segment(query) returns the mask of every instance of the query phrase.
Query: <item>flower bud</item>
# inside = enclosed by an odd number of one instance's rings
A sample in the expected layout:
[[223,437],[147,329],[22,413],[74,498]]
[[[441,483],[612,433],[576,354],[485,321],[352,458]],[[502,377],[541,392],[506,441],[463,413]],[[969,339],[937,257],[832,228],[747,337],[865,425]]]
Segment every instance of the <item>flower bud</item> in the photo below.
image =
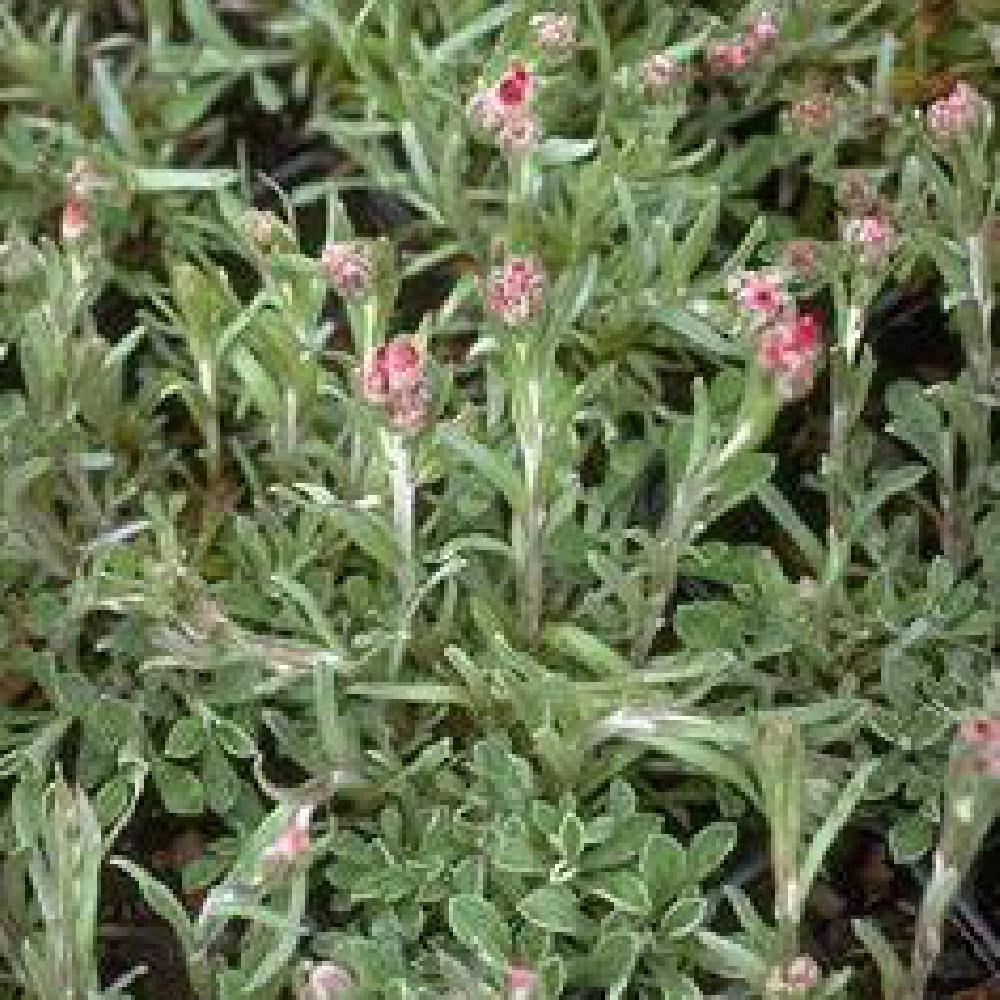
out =
[[928,108],[926,118],[928,127],[933,136],[940,142],[948,142],[960,135],[971,130],[987,110],[987,102],[973,87],[959,80],[948,95],[935,102]]
[[679,63],[671,56],[665,52],[650,54],[640,66],[640,77],[645,90],[648,96],[659,99],[667,95],[674,86],[682,79],[683,73]]
[[374,280],[374,265],[369,248],[363,244],[353,241],[329,242],[323,251],[320,264],[323,271],[338,293],[346,299],[356,299],[364,297],[370,290]]
[[543,12],[532,17],[531,24],[537,45],[548,58],[563,58],[571,53],[577,46],[575,17],[567,13]]
[[425,423],[429,407],[429,395],[424,354],[410,338],[402,337],[371,350],[363,361],[360,374],[360,390],[367,401],[385,412],[391,422],[401,430],[416,431]]
[[297,989],[297,1000],[337,1000],[353,987],[353,979],[347,971],[332,962],[324,962],[312,966],[309,972],[307,980]]
[[890,220],[879,212],[875,211],[858,218],[852,219],[845,224],[843,233],[845,241],[856,246],[860,251],[863,262],[870,267],[877,267],[883,265],[895,250],[898,242],[898,233]]
[[310,849],[310,822],[314,807],[310,803],[299,807],[293,815],[288,825],[278,836],[266,850],[263,857],[266,864],[281,866],[293,864],[308,853]]
[[491,272],[487,285],[486,300],[486,309],[509,326],[520,325],[537,316],[542,308],[545,283],[545,276],[540,264],[532,256],[514,256],[507,259],[505,263]]
[[538,979],[537,973],[525,965],[517,964],[510,964],[506,970],[505,979],[506,996],[507,1000],[535,1000],[537,995]]
[[60,222],[60,231],[62,240],[67,243],[74,242],[80,239],[87,233],[91,221],[89,209],[85,202],[72,197],[64,204]]
[[790,312],[783,315],[758,333],[757,362],[761,370],[773,376],[779,395],[788,400],[799,398],[807,393],[813,382],[816,364],[821,349],[821,325],[814,315]]

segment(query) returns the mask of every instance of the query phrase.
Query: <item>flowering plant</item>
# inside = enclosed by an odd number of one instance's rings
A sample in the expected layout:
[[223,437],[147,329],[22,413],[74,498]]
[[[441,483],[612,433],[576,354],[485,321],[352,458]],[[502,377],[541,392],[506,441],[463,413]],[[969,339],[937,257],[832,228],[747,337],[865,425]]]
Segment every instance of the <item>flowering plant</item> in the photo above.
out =
[[[991,897],[977,890],[996,852],[989,831],[1000,810],[997,651],[1000,592],[1000,472],[995,300],[1000,278],[996,21],[986,1],[798,0],[664,4],[605,0],[440,2],[23,0],[0,15],[0,329],[0,567],[1,991],[34,1000],[191,995],[203,1000],[704,998],[915,1000],[984,981],[996,963]],[[953,959],[960,925],[973,957]]]

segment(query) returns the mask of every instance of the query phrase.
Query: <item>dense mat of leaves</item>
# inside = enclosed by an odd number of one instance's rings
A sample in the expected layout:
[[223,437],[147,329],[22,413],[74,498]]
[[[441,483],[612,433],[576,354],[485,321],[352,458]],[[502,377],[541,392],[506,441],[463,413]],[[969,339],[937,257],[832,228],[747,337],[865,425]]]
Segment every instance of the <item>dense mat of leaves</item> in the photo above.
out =
[[[574,0],[552,7],[526,0],[11,0],[0,5],[0,590],[0,949],[3,996],[263,998],[854,997],[918,1000],[928,992],[953,899],[975,908],[961,888],[1000,807],[1000,689],[994,667],[1000,605],[1000,466],[992,430],[998,390],[994,304],[1000,273],[1000,184],[995,126],[1000,13],[992,0],[775,0],[765,3]],[[844,837],[875,830],[889,860],[925,886],[904,923],[840,902],[849,939],[824,945],[818,917]],[[153,959],[149,934],[169,934],[181,976]]]

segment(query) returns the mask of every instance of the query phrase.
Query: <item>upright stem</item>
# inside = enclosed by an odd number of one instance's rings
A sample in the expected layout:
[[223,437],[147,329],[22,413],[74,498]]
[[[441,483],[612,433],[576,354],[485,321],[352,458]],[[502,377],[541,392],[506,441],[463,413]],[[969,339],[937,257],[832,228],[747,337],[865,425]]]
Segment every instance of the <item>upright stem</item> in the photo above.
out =
[[211,361],[206,359],[199,362],[198,371],[200,384],[207,408],[205,434],[206,462],[209,482],[216,483],[221,473],[221,434],[219,410],[217,403],[214,369]]
[[401,602],[405,608],[411,600],[415,587],[414,542],[414,511],[415,489],[407,441],[403,434],[396,432],[387,432],[384,440],[387,458],[390,464],[392,487],[394,524],[400,556],[400,561],[397,573]]
[[991,392],[993,382],[991,325],[994,305],[992,288],[989,279],[986,252],[985,235],[981,227],[978,232],[968,238],[968,248],[971,284],[973,295],[979,314],[978,344],[970,360],[975,378],[977,391],[984,393]]
[[649,607],[649,611],[642,629],[633,646],[632,655],[633,666],[640,667],[646,662],[656,637],[664,622],[664,615],[676,589],[680,542],[671,520],[665,523],[666,530],[661,529],[660,535],[657,540],[657,560],[656,575],[658,583]]
[[522,448],[525,493],[521,535],[522,553],[522,617],[529,642],[532,647],[537,646],[540,636],[544,581],[543,539],[544,501],[540,481],[542,465],[543,433],[540,379],[534,374],[527,381],[527,401],[526,424],[522,433],[521,447]]
[[851,379],[852,369],[863,330],[863,309],[854,303],[847,306],[844,332],[840,341],[831,353],[830,383],[831,389],[831,421],[829,454],[828,458],[830,477],[828,500],[830,522],[837,538],[842,539],[846,536],[849,492],[846,476],[848,452],[856,401],[851,398]]

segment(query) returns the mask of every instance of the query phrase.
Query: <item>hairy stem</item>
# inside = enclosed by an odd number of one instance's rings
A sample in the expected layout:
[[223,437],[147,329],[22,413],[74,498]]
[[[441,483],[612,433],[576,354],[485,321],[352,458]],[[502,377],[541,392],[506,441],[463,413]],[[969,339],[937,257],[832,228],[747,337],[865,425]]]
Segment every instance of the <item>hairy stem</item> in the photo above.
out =
[[530,646],[536,647],[540,637],[544,582],[543,536],[544,504],[540,480],[542,464],[543,432],[541,409],[541,386],[538,378],[534,376],[528,380],[526,425],[522,434],[522,448],[525,494],[521,520],[522,574],[521,600],[523,622]]
[[400,560],[397,573],[401,601],[405,609],[411,600],[415,587],[414,544],[414,511],[415,489],[408,445],[404,435],[397,433],[386,433],[384,440],[386,455],[390,468],[393,504],[393,517]]

